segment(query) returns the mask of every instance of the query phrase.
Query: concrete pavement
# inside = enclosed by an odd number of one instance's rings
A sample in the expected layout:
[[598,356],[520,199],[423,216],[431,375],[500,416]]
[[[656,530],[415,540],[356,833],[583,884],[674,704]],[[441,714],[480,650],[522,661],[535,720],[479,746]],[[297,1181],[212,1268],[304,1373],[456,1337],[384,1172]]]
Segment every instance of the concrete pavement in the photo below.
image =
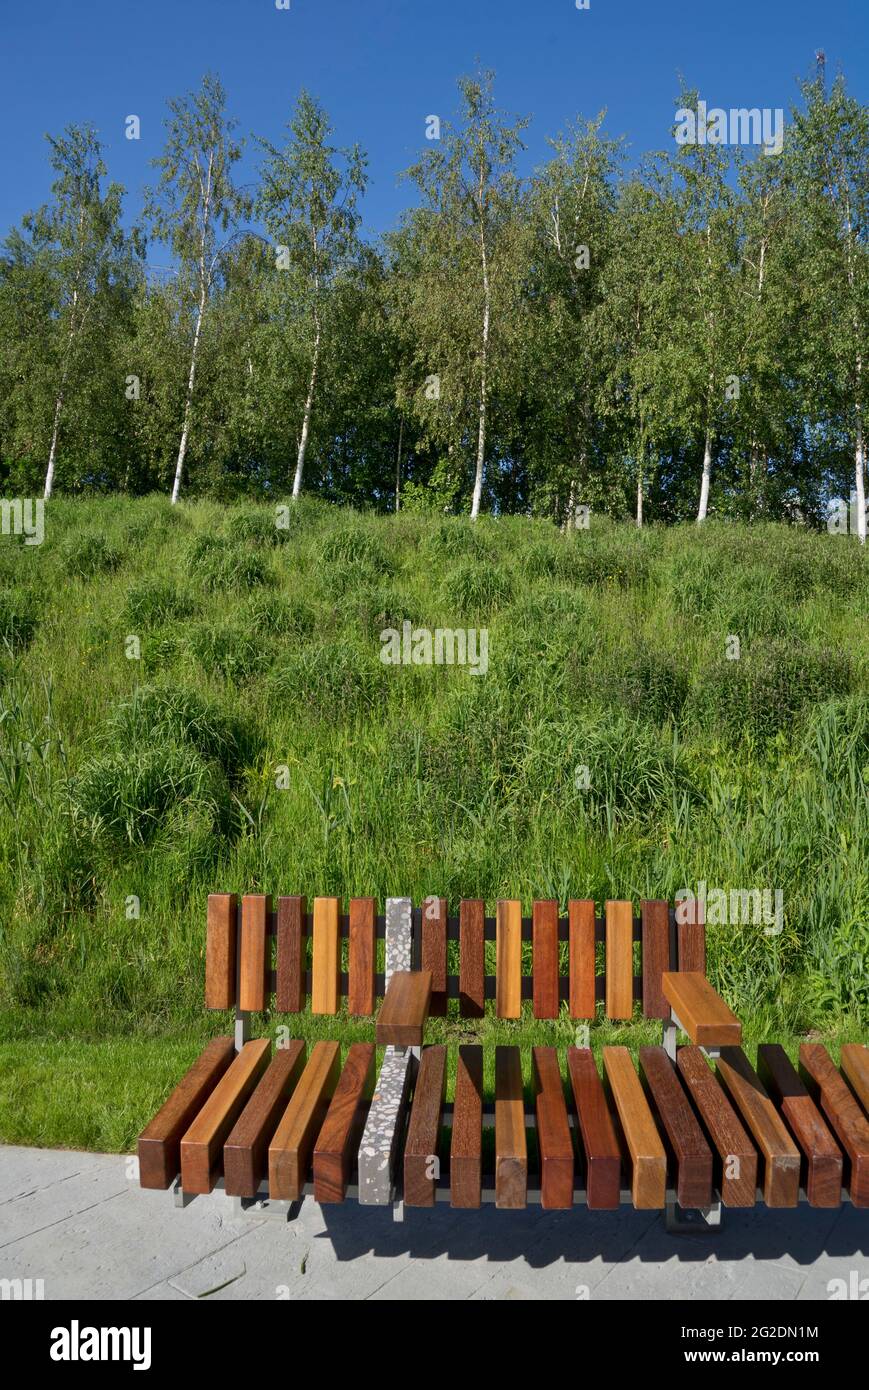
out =
[[197,1199],[183,1211],[174,1207],[170,1194],[141,1191],[129,1160],[123,1156],[0,1146],[0,1280],[41,1280],[45,1299],[525,1299],[827,1300],[832,1279],[854,1288],[869,1277],[869,1213],[846,1205],[832,1212],[810,1210],[729,1212],[719,1235],[667,1236],[661,1216],[625,1208],[615,1213],[543,1213],[539,1207],[522,1212],[454,1212],[442,1205],[432,1211],[406,1210],[403,1223],[394,1222],[390,1210],[362,1208],[355,1202],[324,1209],[307,1200],[294,1223],[235,1216],[222,1193]]

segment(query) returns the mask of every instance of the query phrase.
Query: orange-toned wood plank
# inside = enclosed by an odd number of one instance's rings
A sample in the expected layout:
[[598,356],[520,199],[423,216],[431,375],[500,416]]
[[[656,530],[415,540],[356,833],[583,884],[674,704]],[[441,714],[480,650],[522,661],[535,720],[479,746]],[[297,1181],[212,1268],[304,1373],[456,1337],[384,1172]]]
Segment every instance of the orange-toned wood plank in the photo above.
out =
[[335,897],[319,897],[314,899],[312,938],[312,971],[311,1014],[334,1015],[338,1009],[340,960],[339,937],[339,899]]
[[521,1016],[521,967],[522,963],[521,918],[521,903],[517,900],[500,900],[497,905],[496,950],[496,1012],[498,1017],[516,1019]]
[[376,1024],[376,1041],[378,1045],[403,1048],[422,1046],[425,1022],[428,1015],[431,990],[431,971],[399,971],[395,970],[391,976]]
[[209,894],[207,908],[206,967],[205,1003],[207,1009],[222,1010],[234,1008],[236,1003],[237,963],[237,896],[233,894]]
[[277,1200],[297,1200],[303,1193],[318,1135],[337,1085],[341,1068],[340,1045],[336,1042],[319,1041],[314,1046],[306,1066],[269,1145],[269,1190],[271,1198]]
[[314,1197],[320,1203],[339,1203],[344,1200],[373,1090],[375,1071],[375,1045],[357,1042],[349,1048],[347,1058],[316,1142],[313,1159]]
[[224,1188],[228,1196],[254,1197],[267,1170],[267,1156],[268,1144],[305,1065],[305,1042],[292,1039],[287,1046],[278,1049],[225,1142],[223,1152]]
[[728,1091],[751,1134],[760,1154],[763,1170],[763,1184],[764,1200],[769,1207],[796,1207],[798,1203],[800,1176],[800,1153],[759,1078],[740,1047],[722,1049],[716,1064],[717,1075]]
[[848,1159],[846,1182],[853,1205],[861,1208],[869,1206],[869,1121],[847,1085],[835,1067],[825,1047],[819,1044],[802,1044],[799,1051],[800,1073],[814,1099],[820,1099],[821,1107]]
[[182,1188],[186,1193],[201,1194],[210,1192],[221,1169],[223,1145],[268,1064],[271,1047],[270,1039],[264,1038],[249,1042],[240,1051],[182,1137],[180,1147]]
[[535,1090],[536,1123],[541,1175],[541,1204],[544,1209],[564,1209],[573,1206],[574,1168],[574,1154],[557,1052],[556,1048],[535,1046],[531,1049]]
[[464,1017],[482,1017],[484,1013],[485,988],[484,975],[484,902],[480,900],[462,900],[460,904],[460,963],[459,986],[460,1015]]
[[268,915],[271,909],[271,898],[267,895],[243,895],[242,902],[239,1007],[242,1011],[262,1011],[266,1008],[268,959]]
[[277,948],[276,997],[275,1005],[278,1012],[298,1013],[304,1011],[306,999],[306,919],[307,905],[305,896],[282,896],[278,899],[276,928]]
[[421,955],[421,967],[432,972],[432,995],[429,1012],[432,1017],[446,1016],[447,1010],[447,947],[448,907],[446,899],[430,896],[423,901],[421,908],[422,936]]
[[666,1199],[666,1153],[628,1049],[624,1047],[603,1047],[604,1076],[618,1114],[631,1172],[632,1205],[638,1210],[663,1209]]
[[850,1084],[865,1112],[869,1115],[869,1049],[861,1043],[842,1044],[840,1052],[840,1062],[841,1070]]
[[496,1152],[496,1207],[502,1209],[520,1209],[526,1207],[527,1189],[527,1150],[524,1113],[524,1092],[521,1065],[520,1048],[511,1046],[497,1046],[496,1052],[495,1148]]
[[180,1171],[180,1145],[182,1137],[212,1092],[235,1058],[233,1037],[218,1037],[209,1043],[138,1138],[139,1179],[142,1188],[167,1190]]
[[633,1011],[633,950],[632,946],[633,914],[632,902],[627,901],[607,901],[606,906],[606,1016],[612,1019],[631,1019]]
[[738,1046],[742,1038],[742,1026],[734,1014],[709,983],[705,976],[698,972],[663,972],[663,992],[680,1025],[694,1044],[705,1047]]
[[558,903],[552,899],[533,902],[532,913],[532,931],[533,1011],[536,1018],[554,1019],[558,1017],[559,1009]]
[[570,1016],[575,1019],[593,1019],[595,1015],[595,904],[590,900],[571,900],[568,905],[569,927],[569,1000]]
[[814,1207],[835,1208],[840,1207],[843,1172],[843,1158],[840,1150],[817,1108],[783,1048],[775,1043],[759,1046],[757,1071],[762,1083],[784,1118],[803,1155],[801,1173],[809,1204]]
[[670,1008],[663,993],[662,982],[663,973],[671,969],[670,956],[669,906],[667,901],[657,900],[644,900],[641,904],[642,942],[643,1015],[648,1018],[670,1019]]
[[375,926],[376,908],[375,899],[369,898],[352,898],[349,907],[349,956],[347,1010],[350,1015],[357,1016],[372,1016],[375,1006]]

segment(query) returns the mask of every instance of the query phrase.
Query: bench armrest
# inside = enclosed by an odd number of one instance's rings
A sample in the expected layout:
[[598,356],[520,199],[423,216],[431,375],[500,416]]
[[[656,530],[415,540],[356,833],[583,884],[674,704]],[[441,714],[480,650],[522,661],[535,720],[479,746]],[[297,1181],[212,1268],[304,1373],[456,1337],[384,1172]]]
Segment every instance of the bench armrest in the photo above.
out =
[[664,972],[662,979],[663,993],[678,1023],[696,1046],[716,1048],[741,1045],[743,1026],[709,983],[704,974],[699,972]]
[[376,1044],[381,1045],[403,1047],[422,1046],[425,1022],[429,1013],[432,984],[432,972],[428,970],[415,971],[395,971],[391,976],[376,1023]]

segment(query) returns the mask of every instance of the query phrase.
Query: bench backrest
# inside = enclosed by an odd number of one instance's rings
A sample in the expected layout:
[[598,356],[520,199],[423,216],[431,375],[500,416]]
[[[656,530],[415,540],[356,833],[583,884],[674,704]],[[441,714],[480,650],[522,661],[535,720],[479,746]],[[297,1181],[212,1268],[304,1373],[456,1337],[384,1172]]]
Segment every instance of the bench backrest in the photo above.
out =
[[372,1016],[392,969],[424,968],[432,971],[431,1015],[445,1015],[449,998],[458,998],[461,1017],[482,1017],[486,999],[495,999],[497,1017],[520,1017],[522,999],[531,999],[535,1018],[556,1018],[565,999],[573,1019],[593,1019],[597,1000],[602,1000],[607,1018],[629,1019],[638,1000],[646,1017],[666,1020],[671,1012],[662,992],[662,974],[670,970],[705,972],[705,924],[680,917],[697,915],[693,908],[676,911],[665,900],[643,900],[638,918],[630,901],[608,901],[600,918],[592,900],[570,900],[567,917],[560,917],[555,900],[534,901],[531,918],[523,918],[519,901],[499,901],[495,918],[487,918],[482,900],[462,900],[458,917],[449,917],[446,899],[430,898],[414,909],[410,899],[389,899],[382,917],[373,898],[353,898],[345,915],[338,897],[315,897],[311,913],[303,896],[280,896],[274,909],[269,895],[210,894],[208,901],[206,965],[206,1007],[220,1010],[302,1012],[309,997],[312,1014],[335,1015],[344,999],[351,1016]]

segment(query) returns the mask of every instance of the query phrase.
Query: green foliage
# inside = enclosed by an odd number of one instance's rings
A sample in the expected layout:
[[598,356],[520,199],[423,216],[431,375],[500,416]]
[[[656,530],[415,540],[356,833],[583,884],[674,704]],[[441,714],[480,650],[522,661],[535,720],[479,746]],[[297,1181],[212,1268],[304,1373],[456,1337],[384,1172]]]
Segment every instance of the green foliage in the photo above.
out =
[[70,535],[61,543],[61,557],[67,574],[87,580],[97,575],[117,569],[122,562],[122,553],[108,541],[105,535],[95,532],[90,534]]
[[209,591],[226,591],[246,589],[272,583],[272,572],[268,561],[258,550],[243,542],[228,542],[217,536],[201,534],[192,541],[187,550],[185,561],[188,574]]

